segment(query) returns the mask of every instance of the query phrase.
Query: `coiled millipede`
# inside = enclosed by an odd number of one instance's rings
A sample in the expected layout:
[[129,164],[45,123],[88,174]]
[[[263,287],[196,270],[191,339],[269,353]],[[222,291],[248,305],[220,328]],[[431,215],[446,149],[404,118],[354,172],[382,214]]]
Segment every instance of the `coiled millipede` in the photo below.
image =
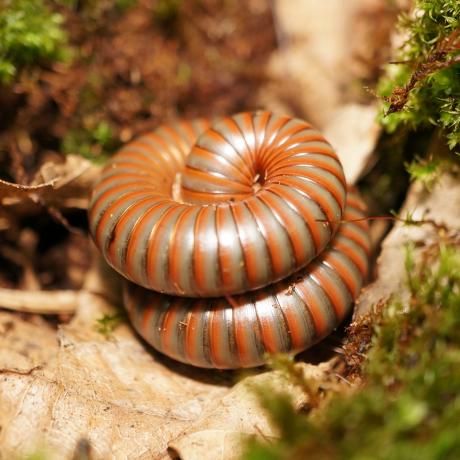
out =
[[[225,368],[251,367],[263,364],[267,352],[301,352],[330,333],[349,312],[367,274],[370,243],[362,204],[356,192],[347,189],[341,165],[335,153],[320,133],[304,121],[267,112],[241,113],[211,124],[205,120],[168,124],[127,144],[117,153],[106,167],[94,188],[89,210],[90,229],[96,244],[110,265],[128,279],[123,299],[133,326],[143,338],[159,351],[177,360],[200,367]],[[180,197],[171,196],[177,173],[181,173]]]

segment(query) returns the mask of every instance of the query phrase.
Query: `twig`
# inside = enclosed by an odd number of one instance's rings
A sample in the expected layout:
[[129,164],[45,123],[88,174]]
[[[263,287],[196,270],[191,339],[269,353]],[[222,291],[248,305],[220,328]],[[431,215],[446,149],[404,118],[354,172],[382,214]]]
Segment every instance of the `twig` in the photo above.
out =
[[11,310],[29,313],[44,314],[69,314],[74,313],[77,307],[79,294],[78,291],[67,290],[55,291],[25,291],[12,289],[0,288],[0,307]]
[[60,210],[54,206],[47,204],[44,198],[38,197],[38,201],[55,221],[60,224],[70,233],[81,236],[85,236],[85,232],[81,229],[73,226],[69,223],[68,219],[64,216]]
[[338,373],[335,373],[335,376],[339,379],[345,383],[349,386],[352,386],[352,383],[344,377]]
[[44,367],[42,365],[38,365],[26,370],[17,369],[1,368],[0,369],[0,374],[8,374],[25,375],[29,375],[33,374],[36,370],[40,370]]
[[276,438],[266,435],[259,426],[258,424],[254,424],[253,426],[260,436],[268,443],[273,443],[273,442]]
[[[425,219],[417,220],[410,218],[402,218],[396,215],[389,216],[388,214],[383,216],[370,216],[366,217],[349,219],[345,219],[340,221],[341,224],[362,222],[371,221],[387,221],[400,222],[406,225],[422,226],[428,224],[433,226],[437,230],[447,231],[447,226],[443,224],[438,223],[431,219]],[[315,222],[322,222],[326,223],[329,221],[325,219],[316,219]]]

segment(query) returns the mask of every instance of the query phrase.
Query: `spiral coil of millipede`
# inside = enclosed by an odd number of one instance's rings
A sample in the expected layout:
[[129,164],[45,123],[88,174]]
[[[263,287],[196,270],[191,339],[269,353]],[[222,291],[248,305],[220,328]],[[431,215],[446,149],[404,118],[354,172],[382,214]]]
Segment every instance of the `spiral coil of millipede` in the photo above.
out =
[[[94,188],[89,210],[90,229],[96,244],[110,265],[127,278],[124,300],[133,326],[143,338],[159,351],[177,360],[197,366],[226,369],[262,365],[267,353],[302,351],[328,335],[350,311],[368,271],[370,243],[361,200],[354,190],[348,189],[338,157],[321,134],[304,121],[267,112],[245,113],[221,119],[211,125],[207,120],[183,121],[165,125],[125,145],[104,169]],[[182,175],[179,196],[171,196],[178,172]]]

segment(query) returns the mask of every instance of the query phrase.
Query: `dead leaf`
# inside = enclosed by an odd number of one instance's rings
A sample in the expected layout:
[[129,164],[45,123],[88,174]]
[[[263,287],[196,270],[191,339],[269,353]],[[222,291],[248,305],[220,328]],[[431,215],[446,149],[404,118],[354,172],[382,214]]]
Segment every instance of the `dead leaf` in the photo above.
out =
[[44,194],[43,200],[46,204],[57,208],[72,208],[87,209],[90,191],[94,182],[99,175],[102,167],[91,162],[83,157],[76,155],[67,155],[65,163],[59,164],[51,162],[45,163],[40,169],[34,180],[38,181],[42,179],[52,179],[54,182],[54,188],[53,193]]
[[350,103],[341,106],[332,113],[330,118],[324,127],[323,132],[326,138],[335,149],[338,154],[343,166],[346,179],[348,183],[352,184],[356,183],[364,168],[368,163],[376,145],[381,132],[381,129],[377,121],[377,107],[375,104],[371,105],[363,105]]
[[[381,21],[381,14],[369,15],[369,10],[384,13],[385,8],[380,0],[330,0],[323,2],[312,0],[277,0],[273,2],[278,35],[279,49],[273,53],[267,67],[270,81],[259,90],[260,103],[270,110],[297,116],[308,120],[322,131],[335,148],[344,165],[345,175],[350,183],[354,183],[365,168],[374,149],[381,130],[376,120],[377,108],[375,101],[368,97],[368,102],[359,104],[350,101],[363,98],[364,88],[351,89],[357,83],[356,67],[350,64],[354,62],[356,22],[366,13],[368,18],[366,25],[367,34],[373,25],[368,24],[371,19],[376,27]],[[382,44],[368,41],[368,55],[377,55]],[[359,72],[363,72],[364,63],[360,63]],[[384,30],[380,41],[386,39]],[[375,66],[375,59],[367,65]],[[364,47],[359,43],[361,52]]]
[[207,408],[218,404],[218,399],[228,392],[227,381],[217,373],[189,369],[177,363],[164,363],[143,346],[128,324],[121,325],[108,340],[95,330],[96,319],[114,308],[100,297],[89,293],[81,293],[78,314],[70,324],[56,331],[32,327],[34,336],[42,336],[59,343],[53,355],[47,357],[40,369],[32,370],[38,360],[27,361],[29,373],[16,373],[17,364],[11,362],[10,340],[16,343],[16,349],[27,346],[29,335],[16,335],[5,339],[2,368],[0,375],[0,424],[3,428],[0,434],[0,451],[7,456],[25,455],[44,445],[50,453],[50,458],[70,458],[80,438],[88,439],[95,458],[156,458],[166,451],[168,441],[177,436]]
[[[13,313],[0,311],[0,373],[8,371],[18,371],[26,373],[37,367],[45,364],[58,351],[58,345],[55,336],[56,332],[54,328],[40,316],[34,315],[29,315],[25,318]],[[0,435],[0,452],[2,451],[1,444],[1,432]]]
[[92,185],[100,173],[101,167],[79,156],[73,155],[67,155],[65,163],[59,164],[49,162],[44,164],[39,171],[30,185],[15,184],[0,179],[0,200],[4,206],[11,206],[21,204],[26,200],[57,208],[72,208],[87,209],[90,192]]
[[[254,390],[255,386],[278,389],[290,395],[296,408],[307,402],[305,393],[290,383],[281,375],[277,372],[271,371],[246,378],[232,388],[230,392],[222,398],[219,405],[206,413],[199,421],[195,423],[170,444],[169,447],[180,456],[181,460],[225,459],[230,460],[241,458],[244,439],[251,435],[261,436],[265,439],[277,436],[270,424],[265,412],[261,408]],[[324,380],[329,370],[329,363],[316,366],[300,362],[297,366],[301,368],[306,379],[320,381]]]
[[[452,173],[444,173],[440,178],[432,190],[428,192],[421,183],[417,182],[412,185],[409,191],[404,205],[399,214],[400,218],[405,219],[409,214],[413,220],[423,220],[427,222],[422,225],[407,225],[402,222],[396,222],[392,230],[383,243],[381,253],[377,262],[377,277],[375,281],[364,289],[357,301],[354,313],[354,320],[371,311],[375,305],[394,296],[403,302],[409,298],[409,292],[406,283],[405,254],[405,248],[408,243],[415,243],[415,258],[429,244],[438,244],[444,234],[460,232],[460,181],[458,176]],[[438,226],[445,228],[441,234]]]

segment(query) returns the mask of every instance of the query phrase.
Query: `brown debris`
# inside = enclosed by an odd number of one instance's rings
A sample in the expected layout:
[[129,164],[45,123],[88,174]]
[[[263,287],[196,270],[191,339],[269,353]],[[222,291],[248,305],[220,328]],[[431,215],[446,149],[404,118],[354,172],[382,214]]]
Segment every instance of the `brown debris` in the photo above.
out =
[[[416,63],[415,68],[407,84],[403,87],[396,87],[390,96],[383,98],[390,104],[385,115],[401,111],[407,103],[410,93],[416,86],[430,75],[438,70],[447,68],[455,64],[460,63],[460,56],[453,56],[449,57],[449,53],[460,50],[460,29],[455,29],[450,35],[439,41],[434,51],[430,54],[425,62],[420,63]],[[399,62],[394,62],[394,64],[402,64]]]

